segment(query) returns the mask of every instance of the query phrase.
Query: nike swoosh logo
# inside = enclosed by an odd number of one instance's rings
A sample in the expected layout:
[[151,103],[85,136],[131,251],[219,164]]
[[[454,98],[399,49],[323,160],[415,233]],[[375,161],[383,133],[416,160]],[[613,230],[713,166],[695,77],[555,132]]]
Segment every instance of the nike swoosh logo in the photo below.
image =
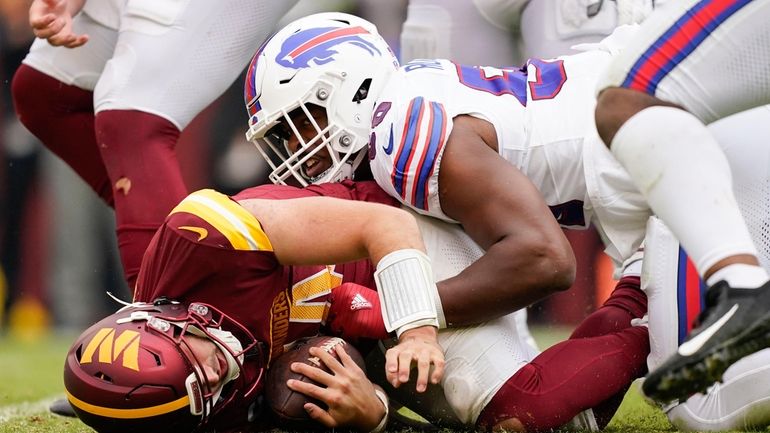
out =
[[207,229],[199,227],[191,226],[179,226],[178,229],[190,231],[199,235],[198,241],[200,241],[207,237],[208,233]]
[[389,139],[387,147],[383,146],[383,149],[386,154],[389,155],[392,153],[394,146],[394,136],[393,127],[391,123],[389,138]]
[[716,322],[691,339],[683,343],[678,349],[679,356],[690,356],[699,350],[738,310],[739,305],[737,303]]

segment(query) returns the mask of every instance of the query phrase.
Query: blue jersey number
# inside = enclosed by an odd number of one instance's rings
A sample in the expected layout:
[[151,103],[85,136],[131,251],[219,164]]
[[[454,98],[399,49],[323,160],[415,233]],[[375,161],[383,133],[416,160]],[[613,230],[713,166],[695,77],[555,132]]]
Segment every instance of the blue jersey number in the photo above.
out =
[[[495,95],[509,94],[515,97],[522,105],[527,106],[527,87],[529,87],[530,95],[530,100],[552,99],[559,93],[567,78],[562,60],[547,61],[538,59],[530,59],[524,67],[515,69],[508,68],[481,67],[457,65],[457,72],[461,83],[474,89],[491,93]],[[528,81],[527,70],[531,66],[533,70],[534,80]]]

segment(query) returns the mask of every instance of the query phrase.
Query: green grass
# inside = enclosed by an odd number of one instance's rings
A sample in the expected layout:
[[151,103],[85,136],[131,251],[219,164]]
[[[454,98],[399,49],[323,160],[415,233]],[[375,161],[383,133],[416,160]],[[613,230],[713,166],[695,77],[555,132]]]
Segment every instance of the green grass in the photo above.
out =
[[69,339],[51,337],[32,342],[20,340],[15,338],[3,338],[0,348],[0,374],[3,378],[0,388],[0,406],[4,406],[37,400],[44,396],[53,394],[62,389],[62,383],[61,372],[65,353],[69,344]]
[[0,337],[0,433],[15,433],[58,432],[67,433],[92,431],[79,421],[57,417],[48,413],[47,406],[54,399],[63,396],[62,369],[66,352],[75,336],[50,334],[34,340],[24,340],[6,336]]
[[[65,355],[74,335],[53,335],[44,337],[33,342],[25,341],[0,335],[0,433],[25,433],[52,432],[71,433],[92,431],[79,421],[50,415],[47,411],[47,407],[51,400],[64,396],[61,374]],[[665,432],[674,431],[662,412],[645,403],[638,392],[636,386],[632,386],[618,412],[606,431],[623,433],[640,432]],[[535,328],[532,333],[543,348],[563,339],[569,331],[565,329],[553,329]],[[443,430],[444,433],[453,433],[448,430]]]

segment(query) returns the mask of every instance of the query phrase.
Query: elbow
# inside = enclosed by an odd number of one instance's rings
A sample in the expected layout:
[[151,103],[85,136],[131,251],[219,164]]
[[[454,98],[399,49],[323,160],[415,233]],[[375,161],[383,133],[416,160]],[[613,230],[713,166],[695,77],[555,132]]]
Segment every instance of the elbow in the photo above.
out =
[[552,287],[555,292],[568,290],[575,282],[576,274],[576,264],[573,255],[572,260],[563,260],[553,261],[552,266],[554,270],[553,276],[551,280]]
[[544,244],[539,245],[536,249],[537,253],[534,254],[537,258],[536,268],[540,270],[539,274],[542,279],[541,283],[544,289],[551,294],[568,290],[574,283],[576,276],[576,260],[573,252],[567,241],[566,246],[552,243]]

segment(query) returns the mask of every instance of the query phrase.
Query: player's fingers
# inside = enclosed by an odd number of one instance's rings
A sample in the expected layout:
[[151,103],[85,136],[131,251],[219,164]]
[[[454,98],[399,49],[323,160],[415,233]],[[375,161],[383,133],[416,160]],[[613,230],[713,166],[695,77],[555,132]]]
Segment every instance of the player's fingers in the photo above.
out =
[[317,405],[313,403],[307,402],[303,407],[311,418],[329,428],[336,428],[337,424],[336,420],[325,410],[321,408]]
[[88,35],[79,35],[81,36],[76,36],[73,41],[70,42],[65,45],[68,48],[76,48],[81,46],[85,44],[89,39]]
[[354,371],[362,371],[360,368],[346,351],[343,345],[336,345],[335,348],[337,354],[343,366],[347,369]]
[[293,372],[301,374],[307,377],[312,380],[327,386],[330,384],[334,377],[321,369],[314,366],[308,365],[304,363],[293,362],[290,367]]
[[396,347],[386,350],[385,359],[386,380],[394,387],[397,388],[400,384],[398,380],[398,367],[399,351]]
[[55,20],[54,22],[47,26],[35,29],[33,29],[33,33],[34,33],[36,37],[43,39],[48,39],[62,35],[60,34],[64,26],[58,26]]
[[38,17],[31,17],[29,22],[30,26],[35,32],[44,30],[50,26],[56,19],[56,16],[52,14],[48,14]]
[[60,46],[68,48],[74,48],[82,44],[83,43],[79,43],[79,37],[75,35],[70,35],[57,42],[59,47]]
[[72,35],[57,34],[57,35],[50,37],[47,39],[50,44],[54,46],[66,46],[71,43],[74,42],[76,37]]
[[443,352],[439,352],[437,356],[432,360],[433,370],[431,376],[431,383],[436,384],[440,383],[444,373],[445,367],[445,363],[446,363]]
[[423,392],[427,389],[428,377],[430,372],[431,362],[431,353],[421,353],[417,360],[417,371],[416,392]]
[[312,398],[323,401],[325,396],[326,388],[324,388],[312,383],[298,380],[294,379],[288,379],[287,382],[287,387],[293,391],[298,392]]
[[309,349],[309,353],[314,356],[318,357],[321,362],[333,372],[336,374],[344,369],[340,363],[335,357],[325,350],[317,347],[312,347]]
[[408,382],[412,361],[415,357],[414,353],[410,350],[404,350],[399,354],[398,361],[398,380],[400,383],[404,383]]

